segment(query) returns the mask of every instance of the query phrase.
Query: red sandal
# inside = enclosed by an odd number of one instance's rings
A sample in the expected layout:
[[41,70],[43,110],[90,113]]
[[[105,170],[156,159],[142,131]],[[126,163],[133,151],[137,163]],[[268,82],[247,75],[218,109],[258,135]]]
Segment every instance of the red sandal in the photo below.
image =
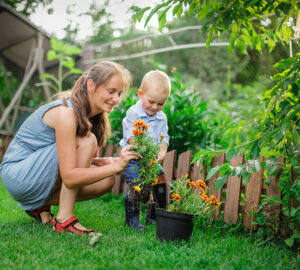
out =
[[[38,222],[42,224],[47,225],[51,224],[51,221],[53,217],[53,215],[50,211],[51,206],[49,205],[45,205],[47,206],[43,206],[42,208],[31,211],[27,211],[25,210],[26,213],[30,216],[37,220]],[[50,212],[51,219],[47,222],[46,223],[42,223],[41,215],[39,215],[43,212]]]
[[[77,229],[74,225],[80,222],[79,221],[75,216],[74,216],[65,221],[66,222],[61,223],[55,218],[56,219],[52,219],[53,230],[57,233],[64,231],[68,231],[75,234],[82,235],[86,235],[91,233],[95,233],[96,232],[92,229],[84,230]],[[101,235],[100,232],[99,234]]]

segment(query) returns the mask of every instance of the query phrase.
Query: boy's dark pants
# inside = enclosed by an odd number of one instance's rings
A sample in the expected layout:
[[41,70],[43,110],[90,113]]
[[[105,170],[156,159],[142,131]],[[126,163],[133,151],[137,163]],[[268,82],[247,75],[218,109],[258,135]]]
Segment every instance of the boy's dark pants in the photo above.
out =
[[[155,212],[155,208],[159,207],[161,208],[165,208],[167,203],[166,202],[166,187],[164,183],[155,185],[153,188],[154,192],[153,193],[154,199],[156,203],[148,205],[148,210],[146,214],[146,223],[155,223],[156,217]],[[144,226],[139,222],[140,208],[139,203],[131,201],[128,195],[128,187],[126,191],[125,202],[125,224],[134,227],[138,230],[145,230],[140,226]],[[126,169],[121,173],[124,175],[127,185],[133,181],[138,178],[139,169],[138,164],[135,160],[131,160]],[[162,174],[159,178],[163,179]]]

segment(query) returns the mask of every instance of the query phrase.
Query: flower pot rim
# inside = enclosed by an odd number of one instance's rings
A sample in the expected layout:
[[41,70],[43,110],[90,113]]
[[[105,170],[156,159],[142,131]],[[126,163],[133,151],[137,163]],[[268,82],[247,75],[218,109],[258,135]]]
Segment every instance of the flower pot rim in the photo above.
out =
[[156,214],[159,215],[163,214],[165,216],[169,217],[173,217],[175,216],[182,219],[190,219],[196,216],[193,216],[195,215],[185,213],[181,213],[172,211],[168,211],[167,209],[161,208],[156,208]]

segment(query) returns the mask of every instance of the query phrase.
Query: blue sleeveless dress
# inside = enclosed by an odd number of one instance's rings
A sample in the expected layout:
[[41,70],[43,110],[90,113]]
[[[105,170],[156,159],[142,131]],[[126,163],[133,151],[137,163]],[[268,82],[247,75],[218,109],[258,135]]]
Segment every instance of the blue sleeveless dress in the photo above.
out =
[[[48,200],[57,177],[58,171],[58,160],[55,134],[55,130],[44,123],[42,119],[43,115],[50,109],[56,106],[63,105],[62,100],[57,100],[39,108],[25,120],[7,149],[0,167],[0,175],[8,192],[19,204],[25,210],[34,210],[43,207]],[[68,100],[66,104],[73,109],[72,103]]]

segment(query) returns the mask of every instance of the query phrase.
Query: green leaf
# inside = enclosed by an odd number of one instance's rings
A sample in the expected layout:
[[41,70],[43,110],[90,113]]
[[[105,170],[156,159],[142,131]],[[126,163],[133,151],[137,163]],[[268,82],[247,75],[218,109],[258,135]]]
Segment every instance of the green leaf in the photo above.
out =
[[224,176],[220,177],[216,180],[215,186],[215,190],[217,191],[221,189],[221,187],[222,189],[227,180],[230,175],[230,173],[226,173]]
[[233,51],[236,38],[236,37],[238,33],[238,26],[235,22],[232,27],[232,32],[230,38],[230,43],[228,49],[229,52],[232,52]]
[[294,243],[294,237],[293,236],[285,240],[285,243],[290,247],[292,247]]
[[158,17],[159,21],[159,30],[161,30],[165,24],[166,22],[166,14],[168,11],[172,6],[170,6],[168,7],[159,14],[159,19]]
[[213,33],[215,26],[211,26],[210,31],[209,29],[209,33],[206,41],[206,47],[207,51],[209,51],[210,45],[213,35]]
[[75,55],[80,53],[81,52],[81,48],[73,46],[69,44],[64,44],[63,48],[62,49],[62,53],[67,56]]
[[140,22],[145,12],[151,8],[151,7],[140,8],[135,6],[131,8],[136,12],[134,16],[133,17],[134,22],[136,20],[138,20]]
[[150,13],[146,19],[144,26],[145,27],[146,27],[148,23],[155,13],[157,13],[158,10],[167,5],[167,3],[163,3],[159,5],[154,8]]
[[243,172],[242,179],[242,183],[245,184],[249,182],[251,174],[252,173],[248,172],[246,170]]
[[284,25],[281,29],[282,34],[284,41],[285,39],[285,41],[287,45],[289,41],[291,36],[292,36],[292,32],[290,27],[288,27],[285,23]]
[[53,50],[49,50],[47,53],[47,59],[48,61],[52,61],[58,59],[59,58],[59,54],[58,54]]
[[50,42],[51,44],[51,48],[56,51],[58,52],[62,52],[63,51],[64,43],[60,41],[55,38],[51,38]]
[[250,157],[253,159],[255,159],[259,157],[260,151],[260,146],[258,142],[259,141],[256,141],[251,149],[250,153]]
[[74,68],[75,64],[75,63],[74,59],[70,57],[71,58],[64,59],[66,60],[62,62],[63,66],[68,67],[66,68],[70,69]]
[[220,165],[215,166],[217,167],[211,168],[206,177],[206,179],[209,179],[218,172],[222,170],[228,171],[229,169],[231,173],[230,164],[228,163],[226,163],[220,166]]

